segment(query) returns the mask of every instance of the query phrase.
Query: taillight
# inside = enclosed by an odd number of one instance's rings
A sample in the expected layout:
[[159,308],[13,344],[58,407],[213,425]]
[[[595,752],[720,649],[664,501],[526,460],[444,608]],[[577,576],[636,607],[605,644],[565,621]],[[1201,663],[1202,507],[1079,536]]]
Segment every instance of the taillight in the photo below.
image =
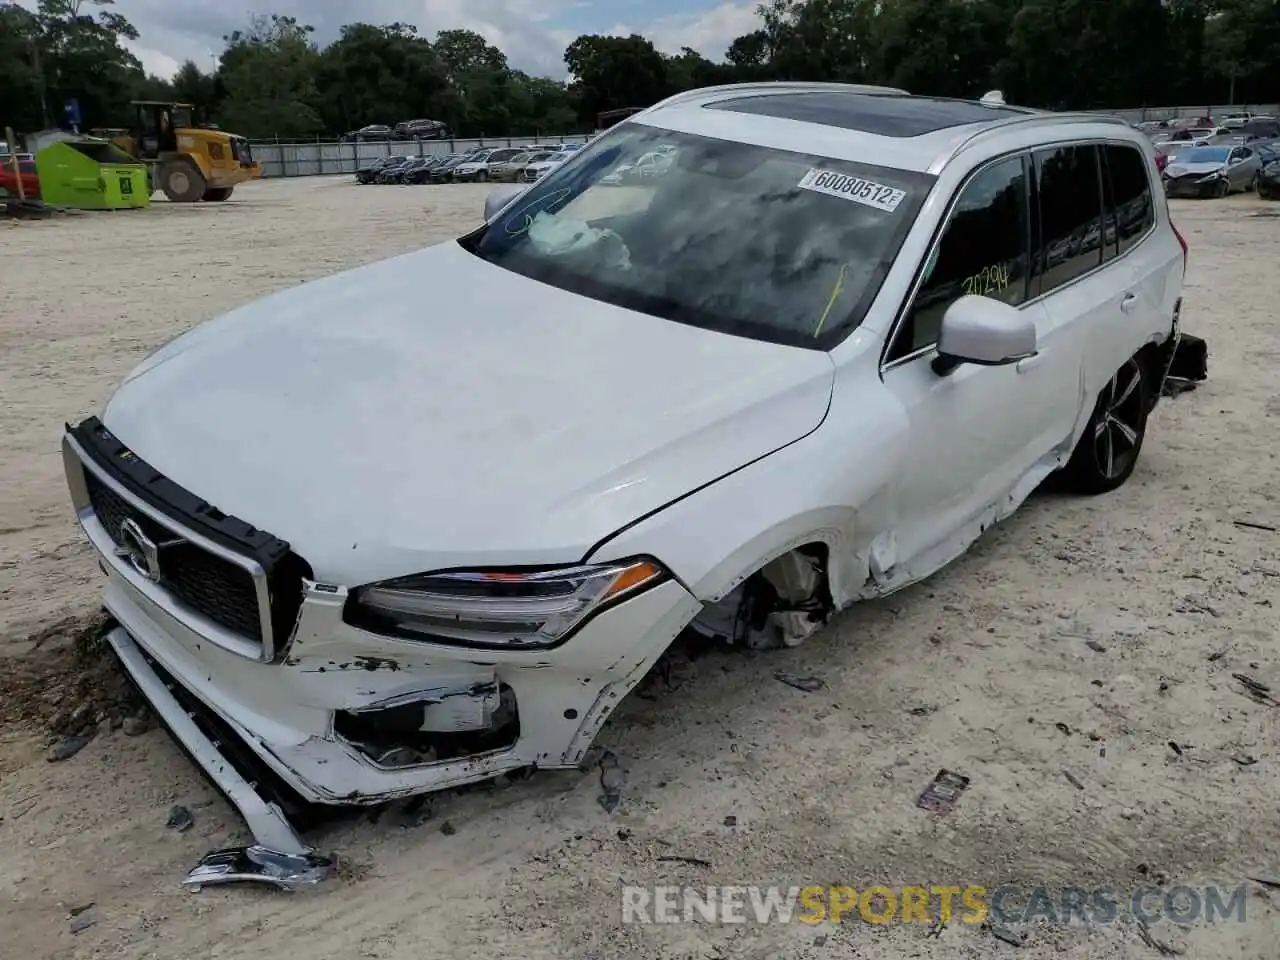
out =
[[1181,248],[1184,260],[1184,276],[1185,276],[1188,260],[1188,244],[1182,235],[1171,221],[1170,225],[1177,240]]

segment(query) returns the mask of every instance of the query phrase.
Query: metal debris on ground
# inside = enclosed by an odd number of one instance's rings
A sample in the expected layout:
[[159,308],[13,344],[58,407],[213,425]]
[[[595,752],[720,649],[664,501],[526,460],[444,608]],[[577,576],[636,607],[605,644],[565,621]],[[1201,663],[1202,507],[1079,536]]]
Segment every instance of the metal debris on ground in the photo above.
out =
[[1237,754],[1232,756],[1232,759],[1235,763],[1242,767],[1252,766],[1258,762],[1257,758],[1250,754]]
[[1026,945],[1027,936],[1025,932],[1016,931],[1004,926],[993,924],[988,926],[989,931],[993,937],[1004,942],[1014,946],[1021,947]]
[[1249,876],[1247,879],[1269,888],[1276,889],[1280,889],[1280,877],[1263,877]]
[[1228,644],[1211,653],[1207,658],[1209,662],[1216,662],[1222,659],[1232,648],[1233,644],[1228,643]]
[[598,801],[605,811],[612,813],[617,807],[620,802],[622,789],[626,782],[626,775],[617,756],[605,749],[599,760],[601,793]]
[[726,815],[723,821],[724,826],[729,827],[736,827],[738,822],[736,815]]
[[1085,788],[1083,783],[1067,769],[1062,771],[1065,778],[1077,789],[1083,791]]
[[1240,528],[1253,529],[1269,532],[1277,532],[1278,528],[1275,526],[1258,522],[1242,520],[1234,520],[1232,524]]
[[929,704],[925,704],[909,709],[908,713],[914,716],[927,716],[937,711],[937,706]]
[[190,809],[181,805],[174,805],[171,809],[166,823],[167,827],[181,833],[186,832],[194,825],[194,817]]
[[72,915],[69,920],[68,928],[70,933],[74,935],[78,934],[96,924],[97,920],[95,916],[88,911]]
[[941,768],[933,780],[917,798],[916,804],[919,808],[943,815],[951,811],[970,782],[970,778]]
[[817,692],[825,687],[825,682],[820,678],[813,676],[803,677],[787,672],[776,672],[774,676],[776,680],[801,691],[808,693]]
[[657,858],[658,862],[674,862],[687,864],[707,868],[713,867],[710,861],[697,857],[674,855],[664,855]]
[[1184,951],[1156,938],[1152,935],[1148,926],[1142,919],[1136,920],[1139,936],[1147,946],[1155,950],[1163,956],[1174,956],[1181,955]]
[[1098,653],[1105,653],[1107,649],[1103,644],[1095,640],[1091,639],[1086,641],[1086,646]]
[[267,884],[286,891],[315,886],[332,875],[335,866],[334,859],[313,854],[285,854],[257,845],[216,850],[203,857],[184,879],[183,884],[196,890],[204,886],[246,882]]
[[1272,706],[1280,706],[1280,702],[1271,695],[1271,687],[1244,674],[1238,673],[1231,674],[1245,689],[1245,694],[1256,701],[1260,703]]
[[47,757],[48,762],[60,762],[71,758],[81,751],[93,738],[93,733],[74,736],[65,737],[51,749]]

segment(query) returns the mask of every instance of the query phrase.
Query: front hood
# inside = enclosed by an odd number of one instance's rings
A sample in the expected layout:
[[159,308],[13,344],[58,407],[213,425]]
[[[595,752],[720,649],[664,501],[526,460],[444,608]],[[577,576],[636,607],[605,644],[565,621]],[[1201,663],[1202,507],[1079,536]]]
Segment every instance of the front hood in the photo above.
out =
[[834,369],[825,353],[711,332],[592,301],[495,267],[450,242],[300,286],[239,308],[172,341],[138,367],[112,397],[102,417],[107,427],[159,472],[223,510],[289,541],[321,579],[351,585],[403,574],[467,565],[572,563],[620,527],[814,430],[826,415]]
[[1180,162],[1172,162],[1166,168],[1166,173],[1173,177],[1188,176],[1203,176],[1226,170],[1226,164],[1222,161],[1195,162],[1194,163]]

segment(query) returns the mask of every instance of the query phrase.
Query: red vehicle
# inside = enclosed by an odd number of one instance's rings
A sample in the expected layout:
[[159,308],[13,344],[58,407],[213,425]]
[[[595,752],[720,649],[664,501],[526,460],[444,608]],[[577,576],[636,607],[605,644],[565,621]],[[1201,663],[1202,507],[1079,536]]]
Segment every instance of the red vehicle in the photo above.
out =
[[16,199],[19,195],[18,182],[20,178],[23,191],[27,198],[38,198],[40,193],[35,161],[29,157],[20,157],[18,162],[19,166],[17,177],[14,173],[11,155],[0,155],[0,188]]
[[1163,172],[1168,163],[1169,158],[1167,154],[1166,154],[1158,150],[1155,153],[1156,164],[1158,171]]

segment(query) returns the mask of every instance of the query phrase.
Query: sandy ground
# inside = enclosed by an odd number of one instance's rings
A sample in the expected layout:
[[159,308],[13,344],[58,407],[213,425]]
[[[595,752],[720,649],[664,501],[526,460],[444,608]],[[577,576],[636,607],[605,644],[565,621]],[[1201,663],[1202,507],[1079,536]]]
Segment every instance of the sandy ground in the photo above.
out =
[[[1138,472],[1120,492],[1093,501],[1040,495],[946,572],[889,599],[855,608],[795,651],[747,656],[725,652],[676,661],[670,678],[627,702],[598,739],[623,759],[629,779],[616,812],[601,809],[597,773],[540,774],[527,781],[438,798],[427,818],[394,812],[330,828],[320,842],[344,856],[342,880],[310,895],[242,888],[183,893],[177,879],[208,848],[246,840],[242,826],[162,734],[104,730],[70,761],[46,763],[45,722],[103,679],[74,661],[71,636],[96,607],[97,573],[71,519],[56,447],[62,422],[99,410],[113,386],[149,350],[198,321],[266,292],[455,235],[478,218],[482,187],[360,187],[335,179],[251,184],[228,203],[0,226],[0,726],[0,954],[10,957],[242,957],[275,955],[402,960],[470,955],[594,958],[934,957],[1137,958],[1160,956],[1133,923],[1030,927],[1020,948],[977,926],[871,925],[621,925],[620,884],[1073,885],[1130,891],[1144,884],[1248,886],[1246,920],[1180,928],[1160,921],[1150,936],[1192,958],[1274,958],[1279,925],[1271,891],[1246,877],[1280,877],[1280,710],[1247,699],[1233,672],[1280,686],[1276,604],[1280,601],[1280,533],[1234,525],[1236,519],[1280,526],[1274,490],[1280,437],[1276,265],[1280,260],[1280,220],[1252,216],[1266,206],[1253,198],[1177,205],[1174,217],[1191,244],[1186,326],[1211,340],[1211,383],[1164,403],[1152,423]],[[953,813],[941,818],[915,808],[915,796],[943,766],[973,778]],[[827,689],[809,695],[775,681],[776,670],[824,677]],[[191,807],[197,826],[182,835],[164,827],[172,803]],[[91,902],[84,931],[72,933],[68,913]]]

